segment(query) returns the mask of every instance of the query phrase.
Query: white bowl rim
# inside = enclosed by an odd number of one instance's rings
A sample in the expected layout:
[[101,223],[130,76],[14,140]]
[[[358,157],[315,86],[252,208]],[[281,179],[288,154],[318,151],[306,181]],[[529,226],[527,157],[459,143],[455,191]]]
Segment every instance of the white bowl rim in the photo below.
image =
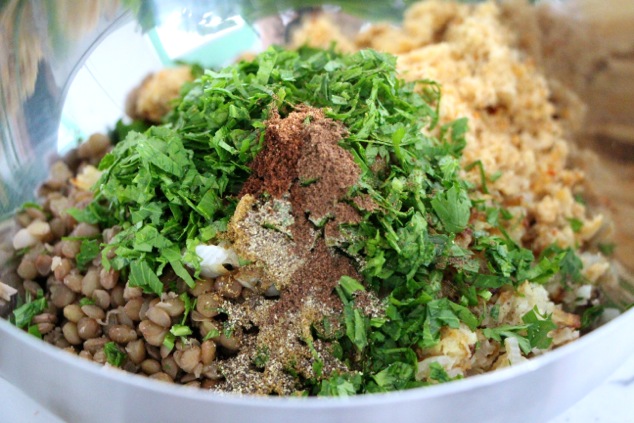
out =
[[[215,392],[157,381],[105,365],[102,365],[82,359],[34,337],[5,320],[0,318],[0,333],[5,332],[26,347],[36,349],[56,361],[75,367],[96,377],[104,377],[118,383],[129,385],[147,392],[168,395],[178,398],[185,398],[199,402],[221,403],[243,407],[264,407],[270,409],[289,409],[298,408],[321,409],[356,408],[371,404],[375,406],[436,398],[486,387],[533,372],[553,362],[564,359],[577,351],[582,350],[589,344],[600,341],[594,339],[604,337],[628,325],[634,325],[634,309],[630,309],[614,319],[574,341],[517,365],[447,383],[407,390],[384,393],[358,395],[347,397],[268,397]],[[606,379],[611,375],[607,374]]]

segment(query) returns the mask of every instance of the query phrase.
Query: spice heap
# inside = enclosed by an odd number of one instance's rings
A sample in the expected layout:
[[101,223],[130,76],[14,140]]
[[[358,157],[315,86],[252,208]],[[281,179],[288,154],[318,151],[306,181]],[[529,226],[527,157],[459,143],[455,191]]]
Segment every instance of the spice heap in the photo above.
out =
[[[260,282],[260,290],[278,292],[280,297],[275,304],[267,308],[267,314],[257,325],[259,330],[255,341],[221,366],[228,390],[239,392],[289,394],[298,390],[297,382],[291,377],[292,373],[306,379],[328,377],[333,371],[346,372],[348,368],[332,354],[329,343],[313,337],[312,327],[326,320],[337,326],[343,305],[334,290],[342,276],[361,278],[351,260],[341,252],[327,246],[328,233],[338,231],[339,225],[359,223],[361,216],[353,207],[345,202],[352,187],[358,183],[361,173],[351,154],[337,144],[347,135],[343,125],[324,116],[323,110],[300,106],[283,119],[274,110],[266,124],[264,146],[251,165],[253,172],[243,186],[241,199],[229,226],[233,248],[239,256],[250,260],[251,264],[241,268],[240,273],[247,272]],[[242,363],[258,361],[263,369],[251,369]],[[323,363],[319,368],[312,365],[315,361]]]

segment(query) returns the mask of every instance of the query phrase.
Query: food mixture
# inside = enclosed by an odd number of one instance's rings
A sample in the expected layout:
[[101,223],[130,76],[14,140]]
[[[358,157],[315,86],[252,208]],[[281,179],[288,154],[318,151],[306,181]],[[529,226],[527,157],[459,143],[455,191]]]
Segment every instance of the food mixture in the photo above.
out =
[[602,216],[590,214],[582,197],[583,172],[570,166],[567,138],[576,119],[576,110],[555,96],[545,76],[519,47],[517,35],[505,23],[508,9],[492,2],[475,5],[426,0],[407,10],[402,26],[375,23],[351,40],[323,13],[304,20],[288,50],[276,47],[217,71],[179,68],[152,75],[131,95],[127,113],[136,120],[130,125],[119,123],[111,136],[95,134],[63,160],[53,165],[50,179],[40,188],[41,204],[25,204],[15,217],[21,228],[13,239],[26,296],[11,318],[16,325],[54,345],[85,358],[160,380],[220,391],[266,395],[346,395],[397,390],[445,382],[513,365],[572,341],[599,321],[605,306],[599,286],[613,282]]

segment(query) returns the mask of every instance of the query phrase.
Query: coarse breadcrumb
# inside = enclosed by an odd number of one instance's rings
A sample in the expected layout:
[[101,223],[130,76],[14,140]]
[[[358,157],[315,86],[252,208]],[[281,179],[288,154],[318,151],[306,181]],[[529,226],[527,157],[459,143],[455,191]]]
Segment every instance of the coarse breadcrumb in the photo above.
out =
[[[574,190],[583,179],[582,171],[567,167],[568,149],[561,124],[555,115],[555,105],[550,101],[551,91],[546,79],[527,56],[513,45],[516,35],[502,22],[502,9],[494,2],[470,5],[432,0],[415,4],[405,15],[402,28],[381,24],[371,26],[355,40],[357,48],[374,48],[398,55],[397,65],[402,77],[408,80],[431,79],[442,85],[441,120],[447,122],[463,117],[469,118],[469,130],[463,158],[464,165],[480,160],[488,177],[487,186],[489,193],[481,196],[497,201],[504,207],[514,207],[514,214],[531,223],[510,227],[510,233],[515,240],[528,242],[536,252],[555,242],[564,248],[593,238],[604,222],[601,216],[587,217],[585,206],[575,201]],[[324,15],[310,19],[294,36],[295,46],[318,38],[320,46],[333,41],[344,50],[349,50],[349,42]],[[482,183],[478,169],[473,169],[464,176],[478,186]],[[578,219],[582,223],[580,232],[573,232],[569,219]],[[324,40],[325,33],[330,35],[329,40]]]
[[155,123],[160,123],[163,117],[170,111],[172,101],[177,98],[184,83],[193,80],[193,75],[189,66],[180,66],[173,68],[167,68],[146,77],[138,88],[131,93],[128,99],[127,112],[130,117],[149,121]]

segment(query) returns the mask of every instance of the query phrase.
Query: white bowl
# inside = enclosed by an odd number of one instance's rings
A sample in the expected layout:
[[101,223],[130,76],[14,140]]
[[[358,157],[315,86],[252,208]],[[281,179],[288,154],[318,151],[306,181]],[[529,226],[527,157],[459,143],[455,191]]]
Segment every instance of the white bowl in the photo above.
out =
[[387,421],[410,422],[478,422],[501,423],[544,422],[561,413],[607,379],[630,354],[634,347],[634,339],[626,330],[634,326],[634,309],[575,342],[521,364],[494,372],[436,386],[388,394],[365,395],[347,398],[269,398],[215,394],[198,389],[171,385],[89,362],[47,344],[0,320],[0,375],[67,422],[99,423],[106,420],[116,422],[276,422],[346,422],[383,423]]
[[[367,395],[349,398],[267,398],[219,394],[160,382],[89,362],[42,342],[0,319],[0,376],[23,391],[64,420],[75,422],[127,421],[131,422],[182,421],[236,422],[243,421],[272,422],[475,422],[543,422],[565,410],[607,379],[634,350],[634,310],[629,311],[572,343],[516,366],[442,385],[388,394]],[[7,214],[23,201],[30,198],[34,188],[46,176],[48,155],[67,151],[75,138],[103,129],[123,114],[124,96],[144,74],[165,64],[175,57],[197,55],[196,51],[178,51],[179,46],[202,41],[197,38],[181,38],[170,47],[161,42],[160,28],[177,32],[178,22],[169,21],[179,3],[153,1],[155,20],[164,19],[154,32],[142,36],[129,15],[116,8],[118,1],[95,2],[95,10],[88,10],[85,3],[72,3],[78,10],[57,10],[73,22],[66,30],[57,28],[59,39],[51,41],[53,30],[44,3],[33,1],[17,6],[18,2],[8,2],[0,14],[15,6],[21,12],[14,24],[19,27],[19,17],[33,19],[34,37],[43,41],[41,55],[8,73],[17,80],[14,91],[8,92],[4,82],[0,172],[8,200],[0,198],[0,217]],[[205,7],[221,9],[222,2],[200,2],[187,5],[198,12]],[[259,40],[247,36],[241,39],[240,49],[259,46]],[[5,54],[0,53],[3,74],[13,64]],[[83,13],[92,13],[93,24],[77,17]],[[17,45],[11,45],[4,52],[21,51]],[[217,65],[231,56],[216,57]],[[634,106],[628,115],[634,116]]]

